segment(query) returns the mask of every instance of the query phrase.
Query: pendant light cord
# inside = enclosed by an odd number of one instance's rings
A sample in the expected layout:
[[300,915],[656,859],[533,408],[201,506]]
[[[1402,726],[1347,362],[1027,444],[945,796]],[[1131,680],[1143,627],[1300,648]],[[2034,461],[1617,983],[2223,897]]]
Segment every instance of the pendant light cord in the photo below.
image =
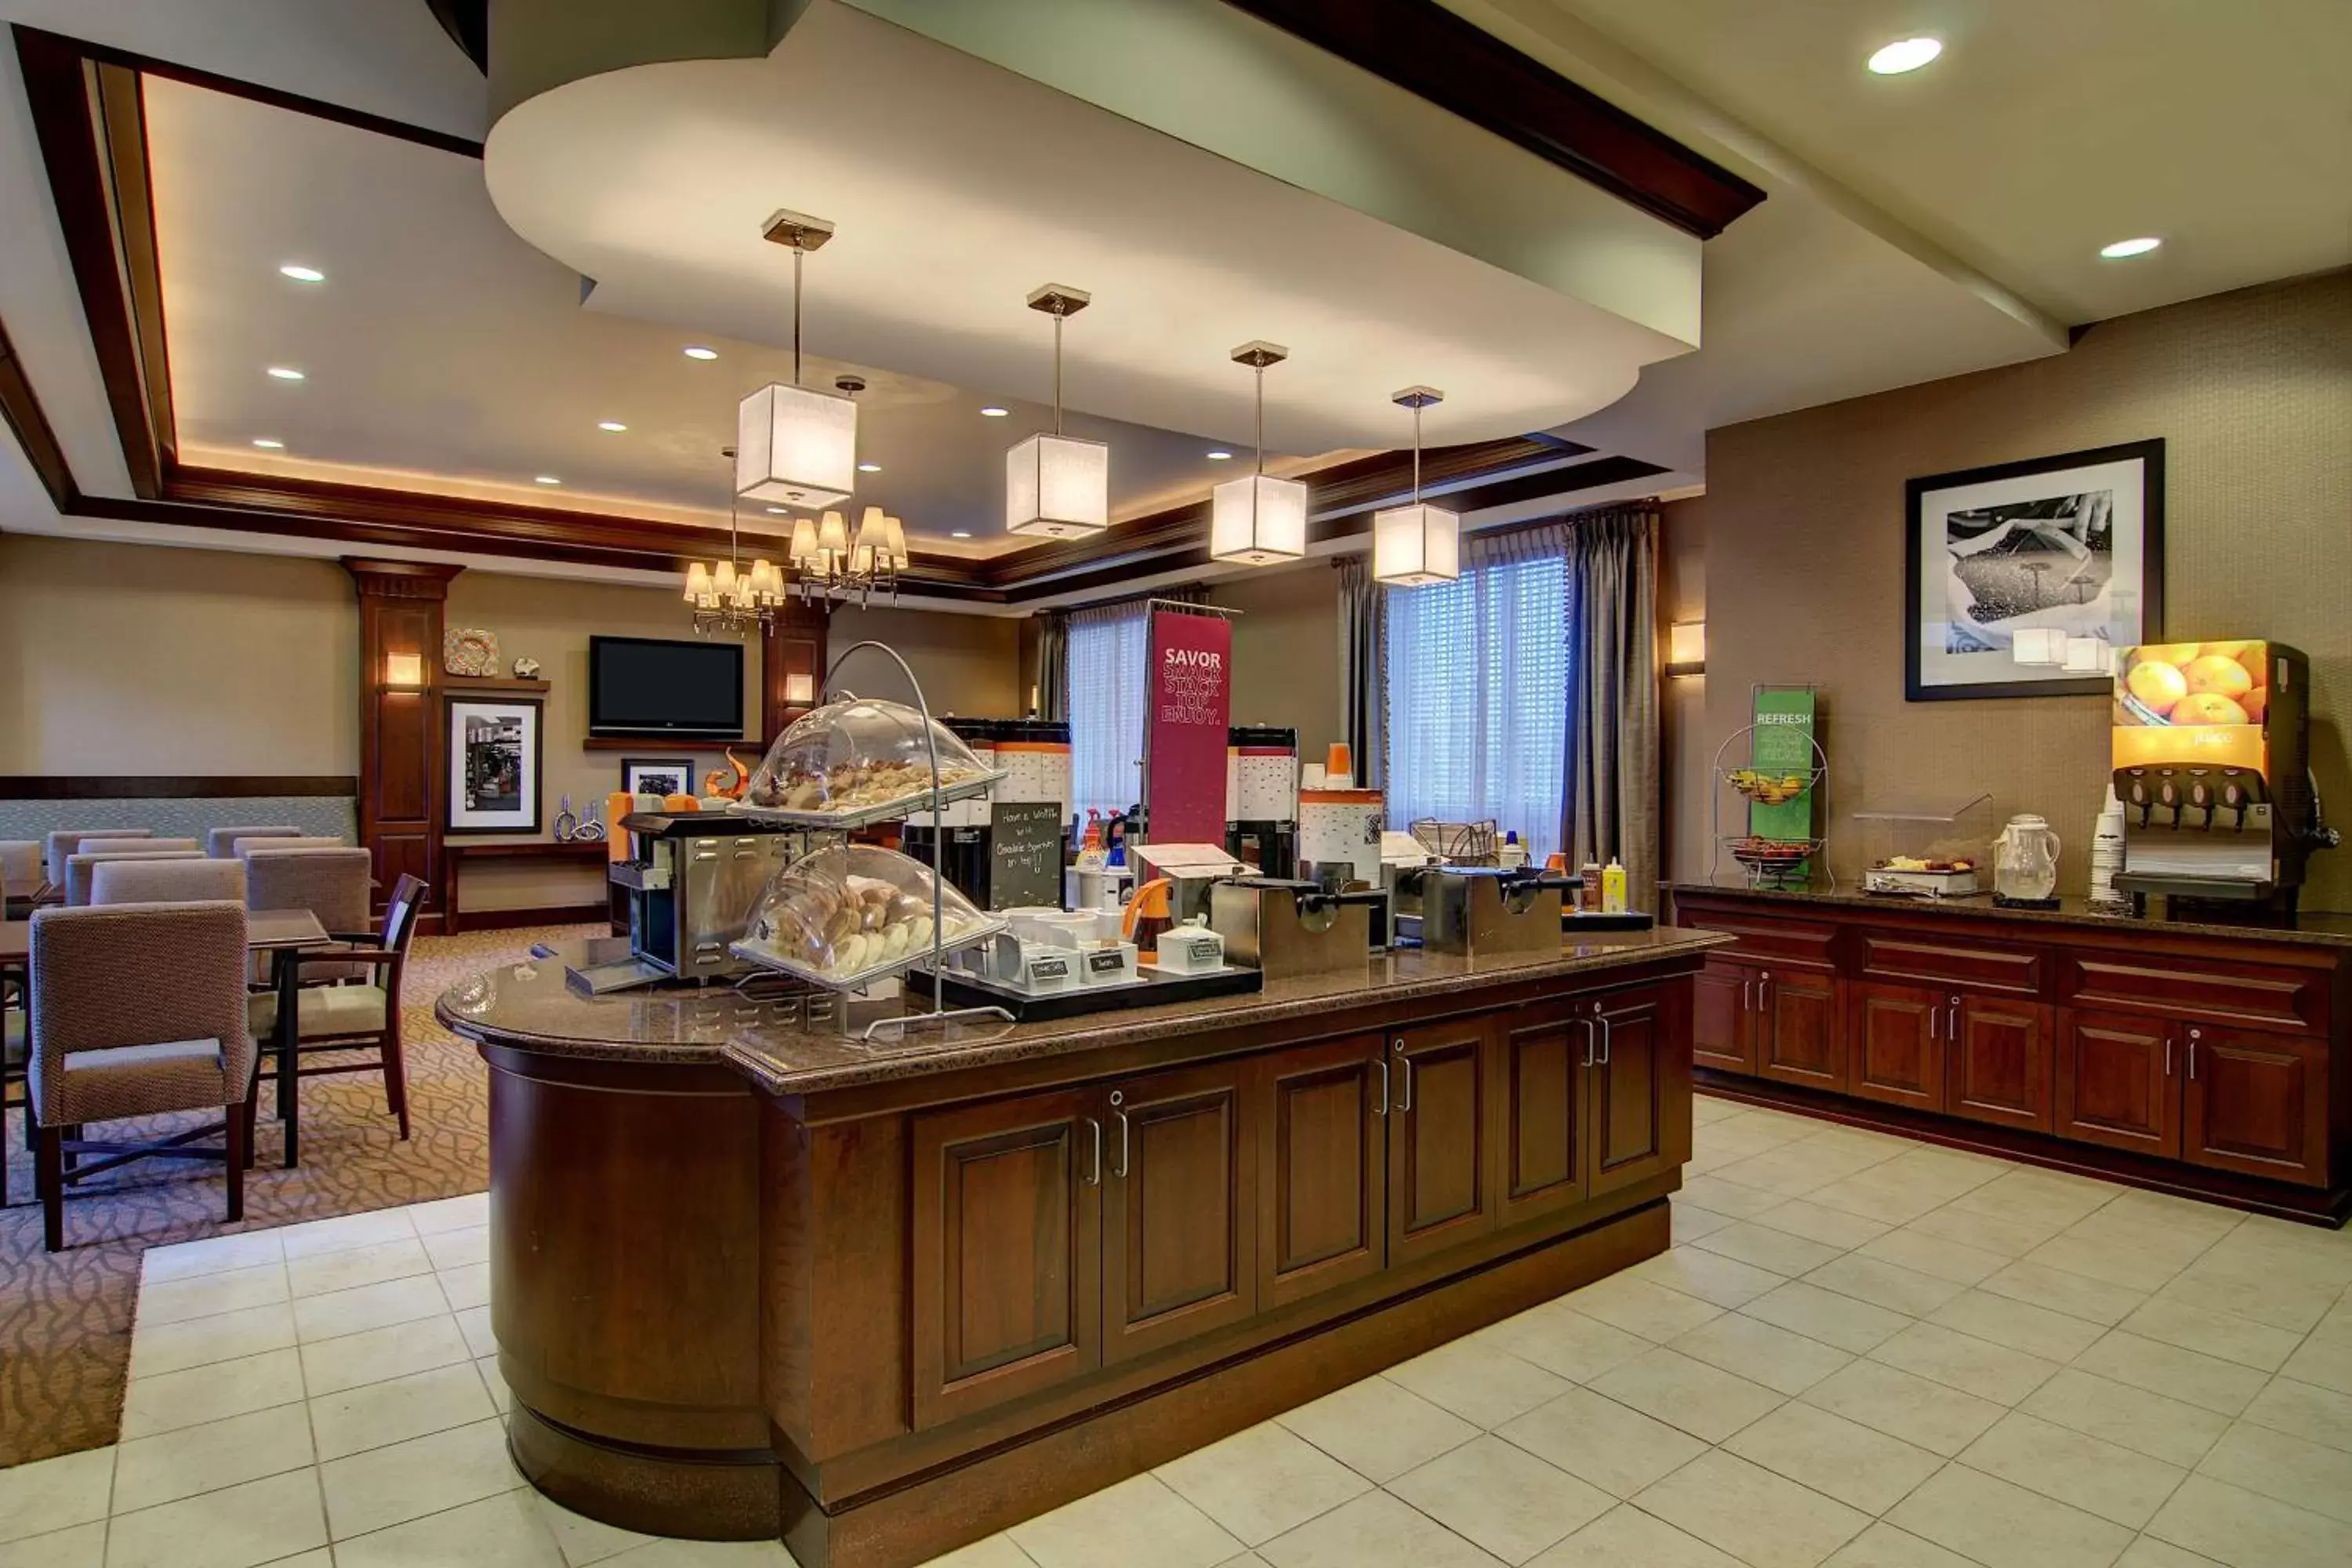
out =
[[1417,400],[1412,409],[1414,428],[1413,433],[1412,499],[1413,504],[1418,504],[1421,480],[1422,424],[1423,409]]
[[1062,344],[1065,310],[1057,305],[1053,313],[1055,343],[1054,361],[1054,389],[1055,433],[1059,437],[1063,433]]
[[794,258],[793,328],[794,358],[793,370],[793,384],[797,387],[803,380],[803,345],[802,279],[805,250],[795,244],[793,253]]
[[1254,367],[1255,381],[1255,440],[1256,444],[1255,472],[1262,477],[1264,472],[1264,430],[1263,380],[1265,367],[1261,363]]

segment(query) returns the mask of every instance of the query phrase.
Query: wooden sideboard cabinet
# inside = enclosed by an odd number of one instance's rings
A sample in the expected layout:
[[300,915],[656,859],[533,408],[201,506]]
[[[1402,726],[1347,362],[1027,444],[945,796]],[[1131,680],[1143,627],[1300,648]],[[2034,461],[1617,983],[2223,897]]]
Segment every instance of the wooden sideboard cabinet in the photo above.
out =
[[1786,1089],[1810,1108],[1955,1143],[2338,1225],[2352,1207],[2352,1057],[2342,1035],[2352,1008],[2352,942],[2258,930],[2220,931],[2095,916],[2026,919],[1976,904],[1937,906],[1711,889],[1676,889],[1675,922],[1738,939],[1712,953],[1693,985],[1694,1059],[1706,1085],[1765,1099]]

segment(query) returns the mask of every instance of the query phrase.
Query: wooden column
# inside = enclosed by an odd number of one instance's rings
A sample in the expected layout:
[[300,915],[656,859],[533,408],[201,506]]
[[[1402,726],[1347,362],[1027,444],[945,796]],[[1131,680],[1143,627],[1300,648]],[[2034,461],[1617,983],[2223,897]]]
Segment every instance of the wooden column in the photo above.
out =
[[[341,562],[353,579],[359,601],[361,737],[358,803],[359,842],[372,852],[380,901],[404,873],[418,876],[433,891],[424,921],[437,927],[445,895],[440,837],[446,786],[440,692],[446,595],[461,565],[346,558]],[[416,660],[415,679],[394,681],[393,663]]]
[[[814,706],[826,669],[829,605],[793,603],[782,608],[763,632],[761,647],[762,741],[771,742]],[[798,701],[793,700],[793,677],[804,677],[804,689]]]

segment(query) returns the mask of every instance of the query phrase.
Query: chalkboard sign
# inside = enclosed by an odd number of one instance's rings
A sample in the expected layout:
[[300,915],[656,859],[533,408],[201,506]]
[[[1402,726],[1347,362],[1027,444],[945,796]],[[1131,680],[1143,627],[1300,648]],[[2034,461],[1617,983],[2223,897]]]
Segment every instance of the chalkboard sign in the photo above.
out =
[[993,910],[1027,906],[1060,907],[1063,895],[1063,852],[1066,832],[1059,802],[999,802],[991,806],[992,842],[989,883],[989,907]]

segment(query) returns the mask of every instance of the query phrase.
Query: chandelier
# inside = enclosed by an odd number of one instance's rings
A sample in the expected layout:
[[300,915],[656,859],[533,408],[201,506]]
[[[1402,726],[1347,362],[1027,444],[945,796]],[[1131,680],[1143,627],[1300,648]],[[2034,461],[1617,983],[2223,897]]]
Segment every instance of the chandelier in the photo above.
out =
[[1064,436],[1062,401],[1062,339],[1064,320],[1088,305],[1090,293],[1064,285],[1047,284],[1033,291],[1026,301],[1031,309],[1051,315],[1054,321],[1054,430],[1027,437],[1007,452],[1006,525],[1010,533],[1068,539],[1101,531],[1108,526],[1108,447],[1105,443]]
[[1422,410],[1443,400],[1442,392],[1418,384],[1394,394],[1391,401],[1413,411],[1413,472],[1411,503],[1376,511],[1372,520],[1375,581],[1398,586],[1413,587],[1454,581],[1459,577],[1460,520],[1457,513],[1421,501]]
[[856,408],[851,398],[802,386],[802,280],[805,256],[832,238],[835,226],[826,220],[779,210],[762,226],[763,238],[792,249],[793,259],[793,377],[792,384],[772,384],[749,395],[740,402],[734,489],[738,499],[789,505],[814,510],[846,500],[855,489]]
[[1264,376],[1265,369],[1288,358],[1286,347],[1256,340],[1233,350],[1232,360],[1254,368],[1256,384],[1256,472],[1216,486],[1212,495],[1211,555],[1215,560],[1255,566],[1304,556],[1308,489],[1303,481],[1268,477],[1264,473]]
[[[785,598],[786,574],[766,559],[756,559],[747,570],[740,563],[740,499],[730,508],[729,556],[712,565],[698,561],[688,565],[683,596],[691,606],[694,628],[700,635],[720,632],[738,635],[765,627]],[[734,459],[737,448],[722,448],[722,455]]]
[[794,523],[787,557],[804,603],[814,598],[851,600],[869,605],[876,591],[887,592],[896,600],[900,576],[910,562],[902,520],[886,515],[878,506],[866,506],[853,534],[840,510],[826,510],[821,520],[797,519]]

